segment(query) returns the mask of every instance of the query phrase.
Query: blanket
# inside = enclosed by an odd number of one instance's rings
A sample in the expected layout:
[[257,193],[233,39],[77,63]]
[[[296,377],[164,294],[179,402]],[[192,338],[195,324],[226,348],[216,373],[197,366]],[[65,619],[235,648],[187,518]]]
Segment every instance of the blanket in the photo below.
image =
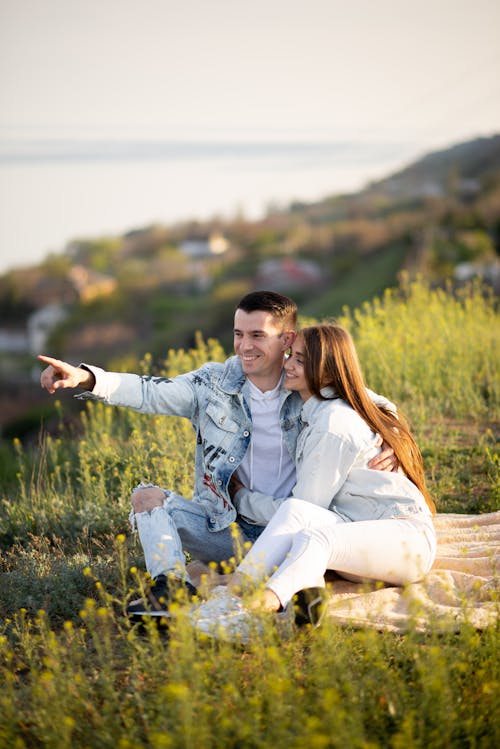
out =
[[500,570],[500,511],[482,515],[438,514],[434,519],[437,537],[437,555],[432,569],[423,581],[405,586],[404,588],[378,584],[363,584],[348,582],[332,574],[327,577],[329,591],[327,615],[336,623],[358,627],[365,626],[402,633],[411,626],[421,631],[431,628],[435,631],[455,630],[465,620],[478,629],[483,629],[498,620],[500,585],[498,577]]
[[[500,511],[483,515],[437,514],[434,519],[437,536],[437,555],[432,569],[423,581],[402,587],[391,586],[378,583],[352,583],[329,572],[326,577],[328,593],[327,617],[338,624],[359,627],[368,627],[401,633],[412,627],[418,630],[453,631],[466,621],[479,630],[497,622],[500,606],[499,596],[500,592]],[[188,568],[194,584],[199,584],[209,570],[199,562],[193,562]],[[212,571],[211,585],[224,583],[224,576],[214,575]]]

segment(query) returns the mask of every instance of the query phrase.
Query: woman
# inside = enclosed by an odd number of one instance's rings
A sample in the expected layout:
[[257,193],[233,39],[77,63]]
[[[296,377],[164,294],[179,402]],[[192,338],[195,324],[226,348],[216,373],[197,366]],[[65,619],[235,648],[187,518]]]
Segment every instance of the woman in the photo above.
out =
[[[329,569],[348,579],[367,579],[402,585],[420,580],[430,569],[435,558],[436,542],[432,519],[436,508],[426,488],[421,454],[404,420],[386,407],[375,405],[367,392],[353,342],[347,331],[337,324],[308,327],[298,334],[286,364],[285,387],[299,392],[303,400],[302,419],[305,425],[297,444],[297,485],[302,487],[301,498],[292,498],[282,503],[237,570],[228,590],[233,594],[252,580],[267,579],[265,587],[253,601],[252,608],[277,612],[286,606],[298,591],[324,587],[324,572]],[[379,451],[380,437],[392,447],[401,467],[397,472],[379,472],[368,469],[367,462]],[[224,608],[241,607],[235,598]]]

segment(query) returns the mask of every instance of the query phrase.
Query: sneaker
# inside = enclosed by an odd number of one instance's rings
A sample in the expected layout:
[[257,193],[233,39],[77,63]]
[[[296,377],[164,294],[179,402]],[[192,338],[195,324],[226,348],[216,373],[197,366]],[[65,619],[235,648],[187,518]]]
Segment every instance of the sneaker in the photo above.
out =
[[300,590],[297,594],[295,594],[292,601],[294,622],[299,628],[308,625],[314,628],[319,627],[327,609],[327,598],[326,589],[321,587],[313,587]]
[[184,591],[190,601],[195,596],[197,592],[195,587],[189,581],[183,581],[177,578],[169,580],[166,575],[160,574],[155,578],[154,582],[146,594],[146,598],[133,600],[128,604],[126,609],[127,613],[132,620],[141,620],[145,617],[149,617],[170,618],[170,613],[168,607],[169,602],[175,599],[180,591]]
[[213,591],[210,598],[192,610],[191,619],[194,629],[198,632],[213,639],[234,642],[238,644],[248,644],[254,635],[261,631],[255,616],[246,609],[241,599],[231,594],[226,586],[217,586]]
[[216,586],[212,590],[208,599],[194,608],[192,612],[192,616],[197,619],[215,619],[221,616],[234,613],[234,612],[243,610],[243,604],[241,598],[231,594],[230,590],[225,586]]

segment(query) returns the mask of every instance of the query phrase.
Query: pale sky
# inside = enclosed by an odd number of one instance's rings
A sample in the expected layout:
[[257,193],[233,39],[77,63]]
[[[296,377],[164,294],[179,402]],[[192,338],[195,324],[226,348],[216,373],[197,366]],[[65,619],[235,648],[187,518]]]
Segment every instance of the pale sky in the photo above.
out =
[[0,0],[0,138],[73,136],[78,137],[132,137],[220,139],[294,139],[410,141],[433,147],[500,131],[500,2],[494,0],[187,0]]

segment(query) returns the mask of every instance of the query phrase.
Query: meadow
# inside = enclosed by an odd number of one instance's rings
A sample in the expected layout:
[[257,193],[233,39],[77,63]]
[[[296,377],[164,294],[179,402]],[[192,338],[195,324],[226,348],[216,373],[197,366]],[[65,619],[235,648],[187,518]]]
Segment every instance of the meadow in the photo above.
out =
[[[151,481],[191,496],[194,431],[186,420],[144,415],[89,402],[76,425],[51,436],[41,432],[36,450],[16,442],[1,447],[0,462],[2,468],[0,550],[0,748],[44,747],[50,749],[162,747],[263,749],[268,747],[357,748],[470,747],[487,749],[500,745],[500,664],[497,625],[479,632],[466,622],[453,632],[410,630],[403,635],[324,623],[320,629],[283,638],[272,619],[265,620],[262,634],[244,648],[196,636],[187,618],[188,603],[178,601],[177,616],[169,628],[131,626],[124,613],[126,602],[144,588],[145,576],[140,547],[127,522],[131,489],[140,481]],[[440,512],[482,513],[500,510],[498,434],[500,400],[498,370],[498,320],[495,297],[476,284],[458,291],[431,289],[425,282],[403,280],[400,286],[356,310],[345,309],[341,320],[354,336],[369,387],[392,398],[409,417],[423,453],[429,486]],[[199,338],[195,350],[170,351],[160,371],[170,376],[226,356],[217,341]],[[142,363],[144,373],[152,370],[152,360],[147,356]]]

